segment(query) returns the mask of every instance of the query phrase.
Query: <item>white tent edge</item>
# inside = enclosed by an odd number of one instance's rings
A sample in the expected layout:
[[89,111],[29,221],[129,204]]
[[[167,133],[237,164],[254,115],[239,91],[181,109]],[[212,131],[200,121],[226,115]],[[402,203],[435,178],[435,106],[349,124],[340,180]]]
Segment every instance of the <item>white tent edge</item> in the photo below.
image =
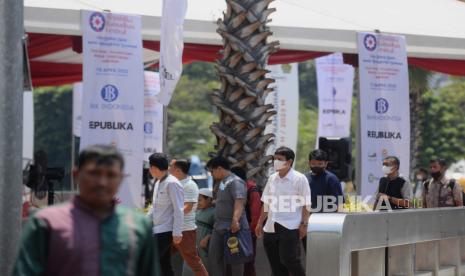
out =
[[[374,31],[376,30],[330,29],[306,28],[271,26],[273,33],[272,39],[280,41],[280,49],[292,50],[331,52],[357,53],[356,35],[358,31]],[[24,15],[24,25],[26,32],[65,35],[81,35],[80,26],[80,10],[34,7],[25,6]],[[444,59],[465,60],[465,39],[421,35],[399,34],[406,36],[407,46],[407,53],[409,57]],[[191,43],[209,45],[221,45],[221,38],[216,32],[216,23],[212,21],[186,19],[184,33],[186,43]],[[144,40],[153,41],[160,41],[160,17],[142,15],[142,35]]]

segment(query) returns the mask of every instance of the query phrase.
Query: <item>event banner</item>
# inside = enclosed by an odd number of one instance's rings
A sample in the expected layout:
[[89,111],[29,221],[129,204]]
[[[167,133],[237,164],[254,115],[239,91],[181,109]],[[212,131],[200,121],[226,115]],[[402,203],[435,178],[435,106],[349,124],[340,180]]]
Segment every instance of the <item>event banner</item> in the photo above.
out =
[[81,11],[82,20],[81,25],[83,36],[83,81],[82,114],[81,149],[91,144],[109,144],[115,146],[125,157],[125,178],[117,197],[122,204],[132,207],[142,207],[142,199],[143,137],[144,107],[144,76],[142,50],[141,25],[141,20],[139,16],[135,16],[88,11]]
[[73,111],[72,109],[73,117],[73,135],[77,137],[81,137],[82,117],[82,92],[83,86],[82,82],[78,82],[73,84]]
[[161,24],[160,57],[160,91],[159,100],[163,105],[167,106],[171,100],[172,95],[179,79],[180,79],[182,72],[182,59],[184,43],[183,42],[183,28],[184,20],[187,10],[187,0],[163,0]]
[[24,91],[23,94],[23,138],[22,136],[23,144],[22,151],[23,169],[25,169],[28,163],[33,160],[34,150],[34,114],[33,91]]
[[343,64],[342,58],[342,54],[338,53],[331,55],[316,59],[318,95],[319,111],[317,137],[350,137],[351,110],[352,106],[353,85],[354,73],[354,68],[350,65]]
[[158,100],[158,95],[160,91],[160,82],[158,73],[146,71],[144,74],[145,77],[144,102],[144,161],[148,161],[149,156],[153,153],[163,151],[163,105]]
[[410,123],[409,90],[408,69],[405,38],[401,36],[388,35],[371,33],[358,33],[360,84],[360,104],[361,174],[361,196],[374,195],[378,188],[379,180],[383,175],[382,168],[383,157],[395,156],[400,159],[400,174],[409,177],[410,149]]
[[273,104],[277,112],[276,116],[273,116],[272,123],[267,126],[265,133],[275,133],[275,142],[268,149],[267,154],[273,154],[276,148],[282,146],[286,146],[292,149],[296,152],[297,148],[298,127],[299,117],[299,92],[298,69],[298,63],[291,63],[293,64],[274,65],[268,66],[268,70],[270,70],[268,77],[275,79],[275,89],[267,97],[266,102]]

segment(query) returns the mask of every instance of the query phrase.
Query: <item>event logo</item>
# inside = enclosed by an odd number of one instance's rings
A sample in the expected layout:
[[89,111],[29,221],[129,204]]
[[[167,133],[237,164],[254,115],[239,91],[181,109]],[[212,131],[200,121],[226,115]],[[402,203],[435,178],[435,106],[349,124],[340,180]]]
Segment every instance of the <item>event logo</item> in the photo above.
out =
[[369,131],[371,130],[367,131],[368,138],[379,139],[402,139],[400,132],[381,131]]
[[153,123],[151,122],[145,122],[144,125],[144,132],[147,134],[152,134],[153,132]]
[[89,20],[90,26],[95,32],[100,32],[104,30],[105,26],[105,18],[103,14],[99,12],[95,12],[93,13],[92,13]]
[[386,113],[387,112],[389,108],[389,104],[387,100],[383,98],[378,98],[375,102],[375,109],[377,113],[382,114]]
[[382,149],[382,154],[383,158],[389,157],[388,156],[388,150],[386,149]]
[[377,153],[375,152],[371,152],[373,153],[369,153],[368,156],[368,160],[371,161],[377,161]]
[[378,182],[380,178],[375,176],[373,173],[370,173],[368,176],[368,181],[370,184]]
[[374,51],[376,49],[377,45],[377,40],[375,36],[371,34],[367,34],[364,38],[364,44],[365,48],[369,51]]
[[105,85],[101,90],[101,96],[104,101],[108,102],[112,102],[116,100],[118,96],[119,93],[117,88],[116,87],[116,86],[108,84],[109,85]]
[[132,123],[124,122],[118,122],[104,121],[106,122],[100,121],[89,121],[89,128],[92,129],[111,130],[133,130],[133,126]]

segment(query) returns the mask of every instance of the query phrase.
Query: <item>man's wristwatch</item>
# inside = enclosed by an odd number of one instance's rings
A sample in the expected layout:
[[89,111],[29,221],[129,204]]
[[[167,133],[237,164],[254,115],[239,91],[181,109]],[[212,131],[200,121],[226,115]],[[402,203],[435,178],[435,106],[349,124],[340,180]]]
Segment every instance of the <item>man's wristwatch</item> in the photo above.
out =
[[303,226],[308,226],[308,222],[303,222],[303,221],[299,224]]

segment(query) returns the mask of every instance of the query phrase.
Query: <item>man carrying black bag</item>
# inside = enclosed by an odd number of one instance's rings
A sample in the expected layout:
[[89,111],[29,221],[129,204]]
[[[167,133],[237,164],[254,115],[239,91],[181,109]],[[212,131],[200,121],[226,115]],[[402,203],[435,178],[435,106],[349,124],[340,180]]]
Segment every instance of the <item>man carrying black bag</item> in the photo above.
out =
[[230,162],[223,157],[219,156],[212,159],[207,163],[207,167],[215,180],[220,182],[216,197],[216,205],[214,229],[210,240],[209,251],[212,273],[216,276],[220,276],[224,275],[225,269],[225,264],[231,264],[231,269],[232,275],[243,275],[244,264],[253,256],[251,237],[249,227],[244,209],[247,196],[246,182],[230,172]]

